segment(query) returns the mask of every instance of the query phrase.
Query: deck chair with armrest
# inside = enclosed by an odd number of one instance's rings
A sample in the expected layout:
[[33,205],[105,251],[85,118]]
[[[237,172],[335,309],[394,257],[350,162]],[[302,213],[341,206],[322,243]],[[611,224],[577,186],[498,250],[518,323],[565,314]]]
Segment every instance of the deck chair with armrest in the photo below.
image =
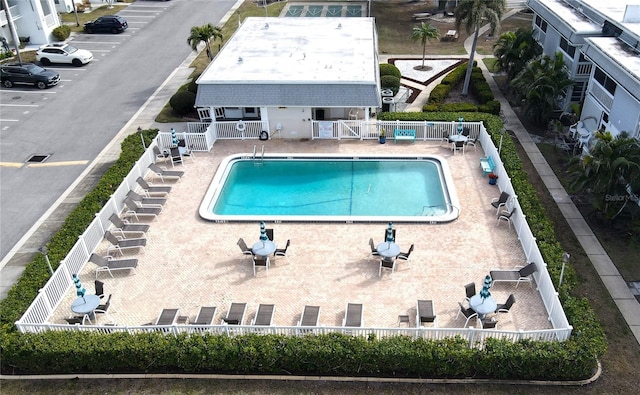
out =
[[118,215],[114,213],[110,216],[109,220],[114,226],[113,231],[117,231],[121,233],[124,238],[124,233],[146,233],[149,229],[151,225],[145,224],[137,224],[130,223],[126,220],[121,219]]
[[195,155],[193,151],[186,141],[186,133],[185,131],[184,138],[179,140],[178,143],[178,147],[183,147],[182,153],[183,159],[184,157],[188,157],[193,161],[191,162],[195,162]]
[[510,197],[509,193],[502,191],[499,197],[500,198],[496,198],[492,199],[491,204],[493,207],[497,209],[496,214],[497,216],[500,211],[500,208],[506,205],[507,201]]
[[253,253],[252,249],[249,248],[243,238],[239,238],[239,239],[237,242],[237,244],[241,250],[243,255],[253,255]]
[[510,313],[510,310],[513,305],[516,301],[515,296],[511,293],[504,304],[498,304],[495,311],[497,313]]
[[232,325],[243,325],[243,322],[246,311],[247,303],[232,303],[226,316],[222,320],[223,324]]
[[160,197],[147,197],[143,196],[132,190],[127,193],[127,197],[131,197],[132,200],[139,203],[144,206],[162,206],[166,203],[167,199]]
[[464,326],[466,328],[468,324],[471,319],[477,319],[478,315],[474,310],[470,308],[466,308],[459,302],[458,301],[459,306],[459,310],[457,315],[456,316],[456,320],[460,314],[463,314],[466,320]]
[[344,315],[342,326],[345,327],[363,327],[363,305],[361,304],[347,303],[345,311],[345,317]]
[[91,322],[87,314],[82,316],[73,316],[63,319],[70,325],[85,325],[85,321],[89,321],[90,324]]
[[175,308],[171,308],[173,309],[163,309],[159,315],[155,323],[155,325],[173,325],[176,321],[178,317],[179,313],[179,309]]
[[105,231],[105,239],[111,243],[112,245],[107,248],[107,254],[110,255],[111,251],[115,250],[119,252],[123,256],[123,250],[134,249],[139,249],[144,252],[145,247],[147,242],[147,238],[138,238],[122,239],[116,236],[109,231]]
[[166,170],[161,168],[155,164],[150,164],[148,167],[153,173],[159,177],[164,184],[165,179],[173,179],[176,181],[180,179],[184,175],[184,171]]
[[251,324],[253,326],[272,326],[273,318],[275,310],[275,304],[259,304],[258,309],[254,318],[252,319]]
[[372,238],[370,238],[369,241],[369,243],[371,251],[371,255],[374,256],[379,256],[379,254]]
[[177,163],[178,164],[183,165],[183,157],[178,147],[171,147],[170,150],[171,161],[172,167],[175,167]]
[[390,269],[392,274],[393,273],[395,272],[396,263],[396,259],[387,259],[383,258],[381,259],[380,260],[379,273],[379,277],[381,277],[382,270],[385,269]]
[[98,266],[96,270],[96,279],[100,272],[106,271],[113,277],[112,271],[121,270],[126,270],[135,271],[138,264],[138,258],[122,259],[111,259],[111,257],[103,257],[97,254],[93,253],[88,260]]
[[149,184],[143,177],[139,177],[135,180],[142,189],[144,193],[147,197],[151,197],[152,195],[165,196],[170,193],[172,187],[165,185],[155,185]]
[[511,225],[511,218],[517,209],[515,207],[510,210],[512,211],[502,210],[498,215],[496,225],[497,226],[499,225],[500,221],[506,221],[509,225],[509,229]]
[[274,229],[272,228],[267,228],[266,227],[265,232],[267,236],[270,241],[274,241]]
[[422,327],[422,323],[433,323],[434,327],[437,327],[437,316],[435,312],[434,304],[432,300],[418,300],[417,302],[416,323],[418,328]]
[[476,288],[475,281],[464,286],[465,290],[465,295],[466,293],[465,300],[468,302],[476,293]]
[[408,260],[410,255],[414,249],[414,244],[411,244],[411,245],[408,251],[406,252],[400,252],[396,258],[397,259],[405,260],[406,261]]
[[519,269],[515,268],[511,270],[490,270],[490,276],[494,284],[498,282],[516,282],[516,287],[522,282],[528,282],[532,287],[532,277],[533,273],[537,271],[537,267],[534,261]]
[[161,151],[159,147],[156,145],[152,148],[152,152],[154,153],[156,163],[158,160],[165,161],[170,158],[170,154],[166,151]]
[[94,313],[98,314],[98,313],[102,314],[106,314],[108,311],[111,305],[111,299],[112,295],[110,294],[105,303],[103,304],[98,305],[94,311]]
[[297,323],[297,326],[318,326],[319,320],[320,306],[313,306],[305,305],[300,319]]
[[216,306],[208,307],[201,306],[194,321],[189,323],[192,325],[204,325],[208,326],[213,324],[213,321],[217,308]]
[[104,283],[98,280],[95,280],[94,282],[95,294],[97,296],[101,299],[104,298]]
[[286,243],[284,248],[281,249],[277,248],[276,249],[274,252],[274,257],[280,256],[284,257],[288,256],[286,255],[287,253],[288,248],[290,245],[290,239],[288,239]]
[[263,257],[254,255],[253,258],[253,268],[254,276],[256,276],[256,268],[259,267],[263,267],[266,269],[266,273],[268,276],[268,273],[270,265],[270,261],[269,257]]

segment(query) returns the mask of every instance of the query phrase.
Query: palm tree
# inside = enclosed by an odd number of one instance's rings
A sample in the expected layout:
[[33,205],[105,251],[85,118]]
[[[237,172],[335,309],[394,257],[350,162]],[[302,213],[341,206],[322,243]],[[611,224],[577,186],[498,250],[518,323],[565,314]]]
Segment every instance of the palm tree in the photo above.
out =
[[425,63],[426,44],[429,39],[438,39],[440,36],[439,29],[425,22],[423,22],[419,25],[414,27],[412,31],[412,40],[420,40],[423,46],[422,61],[422,66],[418,69],[422,70],[426,70]]
[[497,41],[493,46],[494,55],[497,60],[496,64],[499,70],[505,71],[510,81],[514,78],[524,67],[530,60],[540,55],[542,52],[540,45],[534,40],[531,29],[518,28],[515,32],[507,32],[501,35]]
[[210,46],[211,41],[216,39],[220,39],[220,41],[223,41],[223,34],[220,28],[209,23],[202,26],[195,26],[191,28],[190,34],[187,40],[187,44],[193,49],[191,50],[197,51],[197,47],[201,42],[205,42],[206,50],[207,54],[210,60],[213,58]]
[[[607,219],[613,220],[627,207],[633,208],[637,211],[638,197],[636,193],[640,190],[640,142],[625,132],[613,137],[610,132],[597,132],[596,137],[596,144],[590,149],[589,154],[575,161],[570,169],[572,180],[570,186],[572,192],[586,191],[590,196],[593,207]],[[628,206],[629,201],[633,204]]]
[[564,66],[562,54],[558,52],[553,59],[546,55],[530,61],[527,65],[511,82],[511,86],[515,91],[519,99],[523,101],[524,114],[538,124],[543,125],[548,122],[553,111],[558,108],[558,104],[566,94],[566,89],[574,83],[568,78],[568,74]]
[[491,34],[495,34],[499,29],[501,19],[506,7],[505,0],[461,0],[454,12],[456,23],[456,27],[459,31],[463,23],[468,34],[474,31],[474,37],[469,62],[466,73],[462,92],[463,97],[467,95],[473,66],[473,62],[480,28],[483,23],[490,23]]

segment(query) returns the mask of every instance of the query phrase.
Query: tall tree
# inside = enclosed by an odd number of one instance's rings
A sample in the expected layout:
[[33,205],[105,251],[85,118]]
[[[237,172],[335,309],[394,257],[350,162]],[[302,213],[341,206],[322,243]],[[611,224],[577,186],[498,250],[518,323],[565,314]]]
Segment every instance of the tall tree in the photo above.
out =
[[197,51],[197,46],[201,43],[199,42],[204,42],[206,47],[206,53],[210,60],[214,58],[213,57],[210,45],[211,41],[216,39],[220,39],[220,41],[223,41],[222,29],[209,23],[202,26],[195,26],[191,28],[190,34],[187,40],[187,44],[193,49],[191,50]]
[[426,45],[429,39],[438,39],[440,36],[439,29],[425,22],[423,22],[419,25],[414,27],[412,31],[412,39],[416,41],[420,41],[423,46],[422,59],[422,65],[420,69],[423,70],[425,69],[425,65]]
[[533,121],[540,125],[545,125],[549,120],[553,111],[559,107],[559,104],[566,94],[566,89],[574,83],[568,78],[568,74],[564,66],[562,53],[557,52],[554,59],[546,55],[537,58],[529,62],[526,66],[511,82],[511,86],[515,91],[519,99],[523,101],[524,114]]
[[469,35],[473,30],[474,37],[468,65],[463,87],[462,95],[467,96],[472,71],[475,52],[480,28],[483,24],[490,23],[491,34],[495,34],[499,30],[501,18],[504,13],[506,6],[505,0],[461,0],[454,12],[456,27],[459,31],[463,23],[466,31]]
[[593,207],[607,219],[614,220],[625,208],[632,209],[631,214],[638,214],[638,196],[640,189],[640,141],[629,136],[627,132],[621,133],[614,138],[610,132],[597,132],[595,145],[590,148],[588,155],[576,160],[570,170],[572,179],[570,186],[572,192],[585,192],[589,195]]
[[517,28],[516,32],[507,32],[501,35],[493,46],[493,53],[497,60],[496,64],[499,70],[506,72],[509,80],[513,79],[525,66],[531,60],[542,54],[542,48],[535,40],[530,29]]

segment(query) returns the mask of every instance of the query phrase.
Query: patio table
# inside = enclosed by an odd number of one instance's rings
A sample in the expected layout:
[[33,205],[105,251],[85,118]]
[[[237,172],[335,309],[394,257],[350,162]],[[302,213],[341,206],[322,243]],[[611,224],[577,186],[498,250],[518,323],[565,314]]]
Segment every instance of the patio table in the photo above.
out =
[[100,303],[100,299],[99,296],[91,294],[91,295],[88,294],[83,297],[78,297],[71,305],[71,309],[74,313],[84,315],[88,315],[91,320],[94,320],[95,316],[94,310],[97,308]]
[[276,249],[276,244],[270,240],[264,241],[259,241],[255,243],[252,247],[252,251],[255,255],[263,257],[267,257],[274,253]]
[[378,253],[382,258],[386,260],[390,260],[396,257],[400,252],[400,248],[396,243],[392,242],[385,242],[387,241],[377,244],[376,249]]
[[490,296],[483,300],[480,294],[476,294],[469,300],[469,304],[471,308],[476,312],[481,319],[487,314],[495,312],[497,306],[497,302]]

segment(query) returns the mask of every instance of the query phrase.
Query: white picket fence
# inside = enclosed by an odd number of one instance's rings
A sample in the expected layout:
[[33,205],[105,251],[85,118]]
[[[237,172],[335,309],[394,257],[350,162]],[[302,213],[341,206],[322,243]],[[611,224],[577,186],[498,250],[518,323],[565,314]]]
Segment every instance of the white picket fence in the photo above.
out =
[[[38,332],[48,330],[89,330],[107,333],[121,331],[132,333],[155,331],[171,333],[189,332],[236,333],[274,333],[290,335],[305,333],[300,327],[276,326],[264,327],[219,325],[209,326],[184,325],[164,326],[105,326],[52,324],[47,322],[73,284],[72,274],[80,272],[87,263],[90,255],[102,241],[104,233],[110,226],[109,217],[114,213],[119,215],[124,209],[123,201],[128,191],[136,188],[136,178],[147,175],[148,165],[156,161],[152,149],[157,144],[161,149],[171,144],[171,133],[162,132],[145,152],[122,183],[85,231],[23,315],[15,324],[21,332]],[[536,262],[537,270],[533,275],[548,314],[548,318],[554,329],[526,331],[485,330],[469,328],[361,328],[323,327],[303,328],[314,333],[340,332],[360,336],[375,334],[379,336],[403,335],[437,339],[459,335],[469,340],[470,346],[481,344],[485,337],[496,337],[516,341],[524,338],[547,341],[564,341],[570,337],[572,329],[565,315],[543,259],[509,178],[499,157],[498,152],[481,122],[464,122],[463,127],[469,128],[471,138],[478,137],[486,154],[492,156],[496,165],[494,172],[499,176],[497,181],[500,191],[507,191],[513,198],[507,208],[516,210],[511,220],[525,253],[528,262]],[[416,129],[416,140],[442,140],[442,132],[457,133],[459,122],[355,121],[331,121],[332,139],[354,138],[361,139],[377,139],[382,128],[392,137],[394,129]],[[209,151],[217,139],[257,139],[264,126],[262,121],[247,121],[239,128],[237,122],[189,123],[186,131],[178,132],[178,137],[185,140],[189,148],[198,151]],[[314,138],[320,138],[319,132],[320,121],[314,121]]]

